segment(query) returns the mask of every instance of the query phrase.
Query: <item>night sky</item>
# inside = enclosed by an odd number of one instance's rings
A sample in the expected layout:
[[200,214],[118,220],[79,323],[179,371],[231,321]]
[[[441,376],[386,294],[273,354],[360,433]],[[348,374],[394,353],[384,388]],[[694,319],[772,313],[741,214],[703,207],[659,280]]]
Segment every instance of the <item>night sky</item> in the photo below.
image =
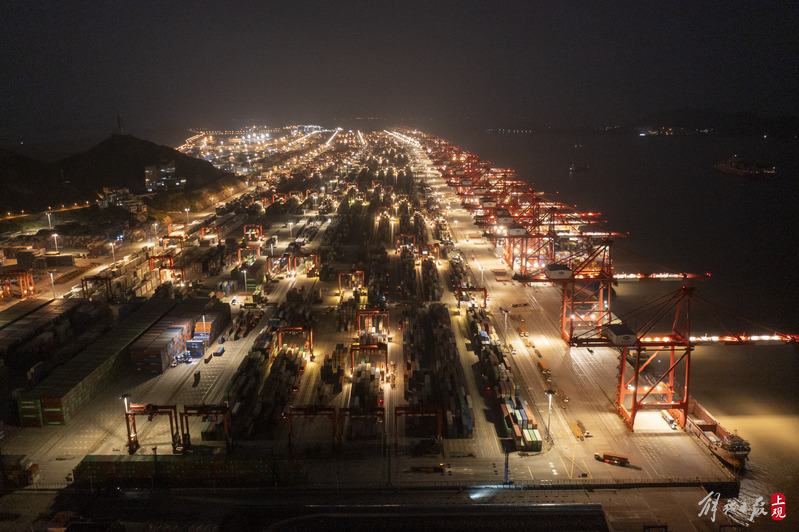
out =
[[520,119],[542,124],[573,126],[603,125],[681,107],[712,107],[726,112],[751,111],[766,115],[799,115],[799,2],[597,2],[412,1],[150,2],[45,2],[5,1],[0,9],[0,142],[4,144],[106,135],[114,130],[117,113],[123,113],[128,132],[145,136],[168,128],[241,126],[245,121],[270,124],[315,123],[326,125],[357,116],[375,116],[390,120],[471,120],[487,123]]

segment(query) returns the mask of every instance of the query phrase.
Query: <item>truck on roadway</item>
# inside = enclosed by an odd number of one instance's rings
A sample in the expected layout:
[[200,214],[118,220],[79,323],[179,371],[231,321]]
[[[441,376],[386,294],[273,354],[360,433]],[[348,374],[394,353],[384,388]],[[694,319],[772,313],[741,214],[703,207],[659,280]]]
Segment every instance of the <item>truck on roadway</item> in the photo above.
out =
[[594,453],[594,458],[598,461],[602,461],[612,465],[625,466],[629,464],[629,458],[625,456],[612,453],[604,452],[606,453]]

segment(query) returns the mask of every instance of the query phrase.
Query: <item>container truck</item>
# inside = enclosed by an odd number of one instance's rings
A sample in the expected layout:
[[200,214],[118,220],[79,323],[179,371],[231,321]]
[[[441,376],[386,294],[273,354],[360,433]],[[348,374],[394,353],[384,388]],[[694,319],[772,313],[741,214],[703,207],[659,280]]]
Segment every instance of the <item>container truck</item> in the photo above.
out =
[[604,462],[612,465],[625,466],[629,464],[629,458],[625,456],[612,453],[604,452],[606,453],[595,453],[594,458],[598,461],[604,461]]

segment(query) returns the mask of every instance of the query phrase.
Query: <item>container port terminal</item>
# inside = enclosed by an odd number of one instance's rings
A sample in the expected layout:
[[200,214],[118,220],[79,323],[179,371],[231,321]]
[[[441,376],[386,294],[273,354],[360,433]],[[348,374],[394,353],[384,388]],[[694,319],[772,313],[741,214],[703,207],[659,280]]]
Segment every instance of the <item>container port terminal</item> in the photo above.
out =
[[[481,523],[483,503],[518,519],[585,516],[585,529],[638,530],[646,523],[713,531],[726,521],[697,519],[697,504],[710,490],[731,498],[738,494],[737,474],[750,450],[744,435],[731,434],[690,396],[690,357],[695,344],[797,341],[795,336],[771,332],[755,335],[691,334],[688,309],[698,275],[678,273],[641,275],[618,272],[612,260],[613,242],[624,235],[605,230],[598,213],[584,213],[441,138],[408,129],[372,132],[315,129],[264,141],[233,133],[197,132],[180,150],[201,158],[214,151],[283,150],[284,162],[247,179],[245,186],[159,228],[142,240],[93,259],[46,259],[55,276],[23,265],[25,253],[3,271],[0,304],[0,353],[4,365],[3,488],[12,495],[42,493],[104,494],[132,505],[175,516],[189,513],[174,504],[208,496],[220,510],[266,508],[282,518],[363,506],[372,513],[393,504],[422,514],[440,506]],[[616,312],[612,286],[646,279],[674,286],[669,294],[628,317]],[[61,256],[87,247],[78,241],[62,243]],[[268,503],[239,494],[242,488],[268,494]],[[171,505],[149,494],[169,490]]]

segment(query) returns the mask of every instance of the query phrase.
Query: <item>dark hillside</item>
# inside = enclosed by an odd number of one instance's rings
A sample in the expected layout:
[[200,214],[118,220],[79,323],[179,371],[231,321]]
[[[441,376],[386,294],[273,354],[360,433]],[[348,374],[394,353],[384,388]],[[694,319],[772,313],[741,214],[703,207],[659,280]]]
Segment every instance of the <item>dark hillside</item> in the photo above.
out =
[[0,212],[4,214],[8,212],[18,213],[23,210],[28,211],[36,211],[45,210],[49,206],[55,206],[63,203],[84,202],[89,199],[95,199],[95,195],[82,192],[70,185],[63,182],[59,168],[52,164],[39,161],[4,149],[0,149]]
[[187,178],[188,190],[197,188],[226,175],[208,162],[185,155],[172,148],[136,138],[130,135],[113,135],[85,153],[74,155],[57,163],[64,171],[65,178],[74,186],[82,190],[100,191],[103,187],[127,187],[133,193],[144,193],[144,170],[146,166],[175,160],[177,177]]

